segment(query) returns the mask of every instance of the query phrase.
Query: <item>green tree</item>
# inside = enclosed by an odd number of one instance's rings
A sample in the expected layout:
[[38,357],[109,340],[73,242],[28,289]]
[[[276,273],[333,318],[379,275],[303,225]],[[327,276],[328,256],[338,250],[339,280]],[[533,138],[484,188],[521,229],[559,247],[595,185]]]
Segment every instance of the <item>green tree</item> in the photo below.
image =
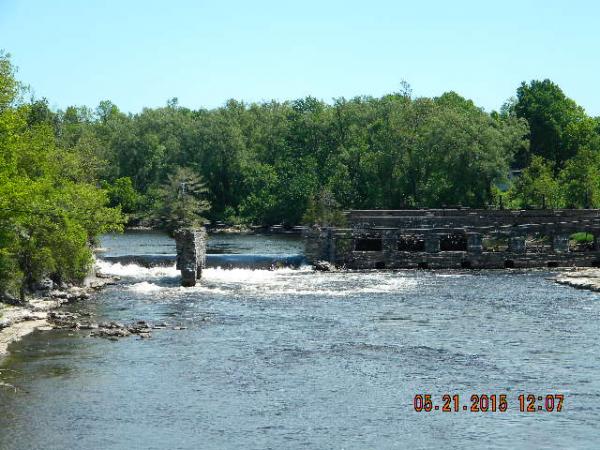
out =
[[2,50],[0,50],[0,111],[3,111],[11,107],[16,100],[20,91],[21,87],[20,83],[16,79],[14,75],[15,70],[10,60],[10,55]]
[[89,174],[84,174],[81,169],[86,163],[85,156],[73,149],[61,147],[56,135],[57,130],[46,117],[53,117],[45,108],[44,102],[23,103],[20,99],[19,83],[15,81],[10,60],[3,54],[0,58],[0,92],[2,97],[0,107],[0,298],[19,293],[21,297],[43,277],[50,277],[57,281],[80,281],[88,272],[92,259],[90,242],[100,233],[119,229],[122,221],[119,209],[107,208],[108,199],[105,192],[97,187],[97,181]]
[[303,222],[307,225],[318,225],[323,227],[334,226],[344,226],[347,222],[346,218],[340,208],[339,204],[334,197],[331,191],[327,189],[322,189],[320,193],[310,198],[308,204],[306,211],[303,218]]
[[534,80],[527,85],[524,81],[517,90],[517,102],[514,106],[516,115],[527,120],[530,130],[530,149],[531,155],[541,156],[555,166],[555,173],[563,166],[566,161],[574,156],[581,145],[585,145],[594,137],[593,122],[586,115],[583,109],[565,95],[558,85],[547,79],[542,81]]
[[153,218],[156,224],[172,233],[178,228],[203,225],[205,220],[202,215],[211,208],[209,202],[203,198],[207,192],[206,186],[200,176],[188,168],[177,167],[168,177],[167,182],[156,190],[155,195],[156,199],[153,213]]
[[142,199],[140,195],[133,186],[132,180],[128,177],[122,177],[117,179],[111,184],[104,182],[103,187],[107,192],[110,202],[110,206],[115,207],[120,206],[122,211],[128,214],[134,213],[138,208]]
[[559,208],[563,206],[563,200],[559,184],[554,176],[552,164],[545,160],[539,156],[534,156],[530,166],[525,169],[517,180],[511,191],[511,198],[523,207],[528,208]]
[[576,156],[568,161],[560,174],[559,179],[560,184],[567,207],[572,208],[587,208],[592,207],[596,208],[600,207],[600,158],[597,152],[593,152],[589,149],[583,147]]

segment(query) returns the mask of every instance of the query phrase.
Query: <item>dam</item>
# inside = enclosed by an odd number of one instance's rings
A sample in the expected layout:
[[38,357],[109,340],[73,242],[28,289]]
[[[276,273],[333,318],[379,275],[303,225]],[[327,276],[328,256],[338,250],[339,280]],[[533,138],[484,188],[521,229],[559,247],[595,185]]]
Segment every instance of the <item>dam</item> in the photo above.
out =
[[98,257],[100,261],[125,267],[139,268],[144,272],[152,272],[156,269],[165,269],[168,273],[172,267],[181,273],[181,284],[185,286],[194,286],[202,276],[203,269],[233,269],[270,270],[281,268],[299,268],[307,264],[304,254],[303,240],[297,235],[260,235],[256,234],[242,235],[213,234],[209,238],[203,228],[197,229],[182,229],[177,232],[174,239],[159,230],[130,230],[123,234],[106,234],[103,239],[103,250]]
[[[600,267],[600,247],[598,241],[600,234],[600,209],[489,210],[475,209],[421,209],[417,210],[353,210],[346,212],[347,225],[343,227],[318,227],[306,228],[303,232],[305,240],[305,256],[309,262],[326,261],[336,266],[351,269],[405,269],[409,268],[436,269],[484,269],[552,267]],[[576,241],[572,239],[577,232],[586,239]]]
[[600,209],[487,210],[461,209],[420,209],[416,210],[350,210],[345,213],[346,223],[344,227],[303,227],[301,231],[303,239],[294,254],[276,254],[269,250],[243,253],[231,253],[207,249],[208,236],[203,228],[178,230],[175,237],[175,248],[164,253],[109,256],[103,256],[107,261],[125,264],[137,264],[147,267],[176,265],[181,274],[182,286],[194,286],[201,277],[202,269],[209,267],[267,269],[282,267],[295,267],[325,261],[337,267],[355,270],[372,269],[484,269],[562,267],[600,267]]

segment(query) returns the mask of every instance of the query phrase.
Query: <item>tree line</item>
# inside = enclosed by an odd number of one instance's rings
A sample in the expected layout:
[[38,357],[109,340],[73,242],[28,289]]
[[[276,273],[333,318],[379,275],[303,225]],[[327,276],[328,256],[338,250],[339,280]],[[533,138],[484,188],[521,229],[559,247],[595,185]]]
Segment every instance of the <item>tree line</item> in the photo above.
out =
[[[174,98],[163,107],[143,109],[140,113],[124,113],[111,101],[103,101],[95,108],[74,105],[63,110],[51,110],[46,99],[26,99],[7,55],[2,55],[0,85],[0,241],[0,277],[16,268],[22,273],[39,273],[56,269],[64,278],[79,275],[86,265],[72,262],[90,260],[84,242],[125,220],[131,224],[146,224],[171,228],[202,217],[233,224],[292,225],[339,220],[339,209],[386,209],[459,206],[485,208],[600,207],[600,119],[590,117],[551,80],[524,82],[500,110],[488,112],[453,91],[431,98],[413,96],[409,86],[403,83],[398,91],[378,98],[363,96],[326,102],[310,97],[295,100],[248,103],[230,99],[220,108],[194,110],[180,106]],[[73,247],[60,243],[67,238]],[[39,260],[49,261],[37,268]]]
[[170,201],[165,188],[173,189],[185,179],[204,186],[202,199],[207,219],[231,223],[295,225],[312,220],[325,198],[329,209],[406,208],[455,206],[480,207],[600,207],[599,176],[600,120],[590,117],[553,82],[548,80],[523,83],[500,111],[487,112],[452,91],[435,98],[414,98],[406,85],[399,91],[379,98],[365,96],[335,99],[330,104],[311,97],[291,101],[252,103],[230,100],[220,108],[193,110],[179,106],[175,98],[162,108],[147,108],[136,114],[125,114],[109,101],[103,101],[94,111],[86,107],[70,107],[62,111],[51,111],[44,99],[32,102],[29,122],[50,125],[61,147],[85,156],[94,169],[113,206],[120,206],[132,222],[152,223],[158,210],[168,217]]

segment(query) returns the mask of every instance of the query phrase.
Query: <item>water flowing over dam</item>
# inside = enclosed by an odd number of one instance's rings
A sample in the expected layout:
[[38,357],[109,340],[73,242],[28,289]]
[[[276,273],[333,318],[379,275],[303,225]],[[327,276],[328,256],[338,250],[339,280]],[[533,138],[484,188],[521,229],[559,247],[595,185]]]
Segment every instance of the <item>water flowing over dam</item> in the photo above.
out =
[[[206,255],[206,268],[227,268],[270,269],[288,267],[298,268],[307,263],[306,258],[301,254],[284,255],[238,254],[209,254]],[[168,267],[174,265],[176,261],[176,255],[124,255],[120,256],[111,256],[103,257],[102,259],[109,262],[123,264],[121,265],[133,264],[148,268],[155,267]]]
[[[229,243],[233,240],[225,236],[217,236],[211,238],[207,249],[205,265],[208,268],[225,268],[272,269],[288,267],[297,268],[308,263],[304,255],[304,245],[299,239],[287,237],[249,236],[233,238],[246,243],[234,248]],[[175,265],[177,259],[174,242],[160,233],[148,233],[144,235],[154,237],[141,247],[126,247],[123,242],[129,238],[118,236],[114,237],[119,243],[119,249],[114,249],[99,256],[102,261],[123,265],[138,265],[145,268],[162,267],[170,267]],[[250,249],[255,250],[256,253],[245,253]],[[134,250],[135,254],[130,254],[127,250]],[[281,248],[281,242],[288,244]]]

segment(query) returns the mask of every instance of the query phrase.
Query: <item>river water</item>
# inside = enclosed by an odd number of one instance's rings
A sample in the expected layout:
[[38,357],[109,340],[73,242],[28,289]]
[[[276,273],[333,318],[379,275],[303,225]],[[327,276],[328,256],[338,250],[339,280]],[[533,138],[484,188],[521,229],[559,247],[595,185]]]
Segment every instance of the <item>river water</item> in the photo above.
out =
[[[208,268],[199,287],[180,289],[176,271],[169,267],[144,268],[134,264],[102,263],[102,270],[123,276],[122,284],[106,288],[89,301],[71,306],[74,311],[94,313],[96,320],[150,320],[188,328],[155,330],[151,339],[126,338],[116,342],[88,337],[88,332],[56,331],[34,333],[11,347],[12,354],[0,365],[1,379],[17,386],[17,391],[0,388],[0,449],[222,449],[511,448],[598,448],[600,444],[600,350],[599,335],[600,295],[553,284],[549,272],[485,271],[446,272],[418,271],[314,273],[307,268],[266,270]],[[444,393],[460,394],[460,403],[467,405],[472,394],[507,394],[509,407],[507,412],[414,412],[414,394],[430,394],[439,406]],[[296,254],[302,244],[292,237],[226,236],[210,240],[211,253]],[[108,255],[173,253],[173,242],[161,234],[137,233],[102,239]],[[563,412],[519,412],[518,394],[564,394]]]

